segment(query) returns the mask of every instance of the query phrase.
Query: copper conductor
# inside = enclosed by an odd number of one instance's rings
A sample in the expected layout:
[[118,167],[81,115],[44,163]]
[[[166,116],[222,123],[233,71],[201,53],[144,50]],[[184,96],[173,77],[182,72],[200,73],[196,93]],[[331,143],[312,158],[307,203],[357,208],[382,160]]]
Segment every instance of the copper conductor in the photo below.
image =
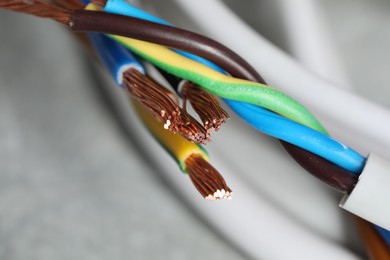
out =
[[218,171],[201,156],[197,154],[193,154],[185,160],[186,170],[193,184],[202,196],[207,200],[231,199],[233,194],[231,190],[227,185],[225,181]]
[[[231,118],[226,111],[222,109],[217,99],[212,95],[205,91],[195,84],[187,81],[183,84],[181,92],[183,99],[184,105],[187,100],[191,103],[192,107],[199,116],[203,123],[204,127],[208,130],[213,129],[216,131],[218,131],[222,124],[226,122],[226,119]],[[185,105],[182,106],[185,107]]]
[[163,123],[165,128],[175,133],[179,133],[188,140],[197,143],[203,144],[210,140],[210,136],[206,129],[189,114],[178,106],[178,97],[171,91],[162,86],[152,79],[146,76],[134,69],[128,69],[123,75],[123,81],[128,93],[142,104],[147,109],[152,112],[156,119]]
[[0,1],[0,8],[4,8],[10,10],[18,12],[25,13],[40,17],[52,19],[58,22],[68,26],[70,21],[71,15],[70,11],[60,7],[55,6],[46,2],[42,0],[10,0],[6,1]]
[[164,124],[164,128],[176,133],[179,131],[179,125],[182,119],[181,114],[181,110],[175,101],[169,97],[173,93],[150,78],[144,75],[135,69],[129,69],[123,73],[123,82],[128,94],[141,103],[147,110],[151,111],[155,118]]

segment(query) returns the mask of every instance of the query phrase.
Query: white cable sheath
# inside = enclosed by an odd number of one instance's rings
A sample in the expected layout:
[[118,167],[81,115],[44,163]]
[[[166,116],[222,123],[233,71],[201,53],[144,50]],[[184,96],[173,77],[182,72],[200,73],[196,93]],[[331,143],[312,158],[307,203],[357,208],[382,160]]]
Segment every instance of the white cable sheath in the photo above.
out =
[[279,18],[282,22],[283,27],[283,32],[285,32],[286,39],[289,52],[306,68],[319,76],[336,84],[340,87],[349,90],[353,88],[347,78],[339,57],[338,51],[333,41],[326,23],[317,0],[301,0],[297,1],[285,0],[278,0],[274,2],[278,7],[280,14]]
[[371,222],[390,231],[390,162],[375,154],[370,153],[367,162],[360,176],[357,184],[350,195],[346,195],[341,202],[339,206]]
[[375,152],[390,160],[390,131],[388,131],[390,122],[390,112],[382,107],[354,94],[335,87],[328,82],[317,77],[305,69],[290,57],[271,44],[256,32],[249,27],[220,1],[200,0],[196,1],[186,0],[171,0],[181,9],[185,16],[192,20],[202,32],[221,42],[236,51],[251,63],[264,77],[272,85],[296,98],[316,114],[333,135],[361,151],[362,153]]
[[212,163],[225,177],[234,188],[234,198],[230,201],[220,201],[213,203],[203,200],[192,185],[188,177],[180,173],[176,164],[149,134],[137,118],[129,104],[127,99],[122,91],[111,84],[107,85],[120,111],[128,129],[136,140],[147,153],[149,158],[155,162],[160,169],[159,174],[163,174],[165,178],[175,187],[183,198],[189,202],[202,217],[253,259],[347,259],[361,259],[342,246],[316,234],[301,226],[292,219],[285,215],[272,204],[253,191],[230,171],[229,161],[222,158],[217,158],[218,154],[212,154]]

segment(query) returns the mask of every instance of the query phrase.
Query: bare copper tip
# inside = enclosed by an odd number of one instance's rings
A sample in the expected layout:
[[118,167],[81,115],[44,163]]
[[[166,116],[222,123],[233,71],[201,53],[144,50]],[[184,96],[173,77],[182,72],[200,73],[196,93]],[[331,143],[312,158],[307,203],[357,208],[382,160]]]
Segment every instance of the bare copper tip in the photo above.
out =
[[201,144],[206,144],[207,141],[211,141],[210,134],[199,122],[184,110],[180,110],[182,111],[181,116],[181,124],[179,124],[178,128],[178,132],[189,141]]
[[182,86],[181,94],[183,95],[184,103],[188,100],[195,111],[199,116],[202,121],[204,126],[206,130],[215,129],[213,130],[218,131],[222,124],[226,122],[226,119],[230,118],[229,114],[221,107],[219,101],[212,95],[205,91],[195,84],[187,81]]
[[179,131],[179,127],[182,123],[181,109],[174,100],[169,97],[174,94],[173,93],[150,78],[144,75],[135,69],[129,69],[123,73],[123,82],[128,94],[138,101],[147,109],[152,113],[155,118],[164,124],[164,128],[176,133]]
[[185,160],[186,170],[193,184],[199,192],[206,200],[210,200],[231,199],[233,194],[231,190],[227,185],[224,179],[218,171],[202,157],[198,154],[194,154],[190,156]]
[[147,109],[152,112],[156,119],[163,123],[165,128],[175,133],[179,133],[185,138],[190,141],[203,144],[210,140],[210,136],[207,130],[195,119],[184,110],[179,107],[177,97],[173,92],[162,86],[152,79],[146,76],[134,69],[128,69],[123,75],[123,81],[128,93],[137,100]]

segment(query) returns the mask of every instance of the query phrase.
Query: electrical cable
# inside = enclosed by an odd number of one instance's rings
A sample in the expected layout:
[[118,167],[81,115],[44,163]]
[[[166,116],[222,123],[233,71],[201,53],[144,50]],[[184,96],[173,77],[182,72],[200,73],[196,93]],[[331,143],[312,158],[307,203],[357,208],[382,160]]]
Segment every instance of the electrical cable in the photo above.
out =
[[317,257],[317,259],[318,259],[318,258]]
[[158,142],[177,162],[183,172],[188,173],[194,185],[201,194],[206,200],[231,199],[233,194],[230,188],[226,184],[223,178],[208,162],[209,158],[204,148],[185,139],[180,135],[175,134],[162,128],[162,125],[151,116],[136,100],[133,104],[138,115],[152,135],[155,137]]
[[[94,12],[86,10],[74,10],[70,19],[70,28],[75,31],[90,31],[117,35],[134,38],[145,41],[153,41],[153,35],[158,35],[162,45],[177,49],[181,49],[185,48],[187,51],[205,58],[215,63],[214,57],[218,57],[223,66],[218,65],[228,71],[233,69],[239,71],[247,78],[255,79],[259,75],[253,68],[249,74],[244,70],[240,64],[246,64],[248,68],[251,68],[248,63],[235,53],[221,44],[210,39],[195,33],[162,24],[158,24],[139,19],[126,16],[102,12]],[[232,62],[231,57],[241,62],[239,63]],[[178,44],[182,48],[177,48]]]
[[[223,235],[245,252],[252,259],[345,259],[361,259],[360,257],[326,237],[322,236],[303,227],[273,203],[253,190],[251,186],[245,183],[233,170],[238,162],[221,157],[218,153],[213,153],[213,147],[210,147],[210,151],[213,155],[213,163],[224,175],[229,182],[234,184],[235,198],[227,203],[209,204],[199,200],[195,197],[188,183],[182,178],[177,178],[172,172],[173,162],[169,163],[166,159],[168,155],[164,154],[162,149],[144,129],[133,110],[129,105],[127,100],[118,89],[107,86],[113,96],[115,103],[128,130],[135,135],[135,140],[145,151],[148,155],[159,167],[159,171],[174,188],[178,190],[181,197],[190,203],[197,212]],[[287,245],[283,250],[275,250],[275,245]]]
[[[123,0],[115,1],[109,0],[104,3],[102,3],[104,7],[103,11],[109,13],[119,14],[139,18],[145,20],[150,21],[161,24],[169,25],[169,23],[138,8]],[[202,57],[195,55],[191,53],[176,49],[174,51],[186,57],[199,62],[215,70],[223,73],[225,71],[215,64]],[[131,15],[135,13],[137,15]],[[94,3],[96,1],[91,1]]]
[[[181,77],[194,82],[203,87],[210,92],[222,97],[251,103],[259,105],[281,114],[289,118],[313,128],[323,133],[327,132],[318,121],[301,105],[293,99],[282,93],[263,84],[250,82],[245,80],[233,79],[215,71],[205,66],[187,59],[161,46],[123,37],[116,35],[121,34],[129,37],[142,38],[142,40],[150,40],[150,35],[144,38],[144,31],[150,27],[161,27],[169,30],[173,27],[153,23],[129,17],[85,10],[75,10],[72,16],[71,23],[71,29],[75,31],[94,31],[104,33],[113,33],[112,38],[120,42],[130,48],[136,53],[177,76]],[[177,67],[167,60],[163,60],[164,55],[168,55],[184,65],[186,65],[187,69]],[[139,28],[132,32],[130,28]],[[149,26],[141,27],[144,23]],[[121,24],[120,29],[116,28]],[[159,58],[154,55],[160,55]]]
[[[357,178],[348,172],[343,170],[338,167],[331,165],[326,161],[321,158],[314,158],[317,157],[304,151],[300,151],[287,143],[281,142],[289,152],[304,168],[323,181],[338,190],[344,192],[349,192],[353,189],[354,185],[357,181]],[[126,2],[121,0],[108,0],[104,10],[106,11],[114,13],[134,16],[138,18],[152,21],[168,25],[170,24],[159,18],[151,15],[143,11],[132,6]],[[171,77],[171,83],[174,87],[176,79]],[[229,71],[233,75],[238,75],[237,71]],[[164,76],[169,79],[169,74],[165,72]],[[359,168],[363,167],[361,163],[358,167]],[[253,110],[255,110],[256,106],[253,106]],[[332,172],[328,172],[331,168]],[[260,79],[265,83],[264,80]],[[261,116],[261,114],[256,116]]]
[[[353,188],[357,181],[357,177],[341,168],[334,165],[320,157],[317,156],[304,150],[282,141],[282,145],[297,162],[310,173],[329,185],[342,192],[350,192]],[[119,0],[109,0],[106,4],[104,10],[110,12],[120,14],[133,16],[137,18],[144,19],[168,25],[170,25],[169,23],[159,18],[134,7],[125,1]],[[168,73],[164,73],[164,77],[168,79],[173,86],[177,85],[177,78]],[[236,71],[230,71],[231,75],[239,77],[242,76]],[[266,84],[260,76],[255,79],[261,83]],[[257,109],[254,105],[252,109]],[[261,114],[257,116],[263,116]]]
[[145,72],[141,64],[135,59],[133,55],[122,46],[106,36],[95,33],[89,33],[88,35],[101,61],[105,65],[116,80],[117,84],[123,87],[131,97],[139,102],[152,113],[157,120],[163,123],[164,128],[176,133],[180,133],[182,136],[191,141],[204,144],[205,142],[210,140],[210,134],[205,128],[183,109],[178,106],[178,98],[172,92],[158,84],[148,77],[143,75]]
[[[221,1],[211,1],[203,0],[195,2],[188,0],[173,0],[168,3],[177,7],[186,19],[190,19],[196,28],[204,34],[212,35],[214,39],[222,42],[234,50],[261,71],[262,75],[273,85],[297,98],[318,114],[336,136],[342,136],[345,142],[355,146],[362,152],[372,151],[388,157],[388,150],[390,146],[390,133],[383,124],[390,121],[390,112],[379,105],[369,101],[352,93],[336,88],[328,81],[317,77],[299,64],[252,29],[238,17]],[[213,13],[212,17],[203,15],[206,13]],[[263,62],[273,60],[265,66]]]
[[244,80],[229,77],[219,73],[203,65],[193,61],[173,52],[166,48],[155,44],[119,36],[111,35],[110,37],[116,40],[132,50],[133,52],[169,72],[177,76],[188,80],[198,84],[211,93],[224,98],[255,104],[261,106],[314,129],[322,133],[327,133],[321,124],[316,120],[314,116],[301,105],[293,99],[282,93],[265,85]]
[[[297,123],[263,109],[259,107],[248,106],[244,103],[238,103],[237,101],[228,100],[224,101],[243,119],[258,130],[269,135],[293,144],[316,154],[353,173],[357,174],[361,172],[365,164],[365,158],[350,148],[339,142],[310,128],[305,127]],[[263,117],[256,116],[263,113]]]
[[[305,157],[303,156],[302,155],[301,153],[301,160],[297,160],[297,161],[301,161],[301,162],[305,160],[303,159],[302,161],[302,157]],[[321,160],[317,160],[318,163],[318,161],[321,162],[325,162]],[[306,166],[305,168],[307,168]],[[291,148],[290,147],[290,149],[291,149]],[[294,149],[294,148],[293,147],[293,149]],[[318,164],[317,163],[317,165],[318,165]]]
[[[199,145],[187,140],[182,136],[168,131],[166,126],[156,120],[151,113],[147,111],[144,105],[133,98],[130,98],[136,111],[149,131],[171,156],[176,161],[182,172],[189,174],[190,178],[194,185],[204,198],[208,200],[224,199],[231,199],[233,193],[217,170],[208,163],[208,155],[205,149]],[[126,81],[131,80],[132,74],[127,75],[127,72],[135,70],[139,73],[145,73],[144,69],[140,63],[128,52],[120,45],[103,35],[90,33],[89,36],[93,46],[99,57],[103,65],[107,68],[117,84],[123,88],[123,85],[127,86]],[[148,89],[156,87],[146,82],[140,81],[139,85],[147,84]],[[122,72],[122,76],[118,75]]]

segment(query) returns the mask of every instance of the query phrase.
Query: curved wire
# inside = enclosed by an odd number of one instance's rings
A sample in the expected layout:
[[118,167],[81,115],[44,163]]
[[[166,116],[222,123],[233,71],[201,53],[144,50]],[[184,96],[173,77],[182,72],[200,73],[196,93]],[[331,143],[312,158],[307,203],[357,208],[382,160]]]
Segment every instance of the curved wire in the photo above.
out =
[[[107,12],[129,15],[139,18],[159,23],[163,24],[170,25],[169,23],[163,20],[135,7],[124,1],[120,0],[109,0],[106,5],[104,9]],[[360,155],[353,151],[352,155],[350,159],[356,163],[354,166],[348,166],[348,162],[346,160],[343,168],[348,169],[352,169],[353,173],[359,171],[364,163],[364,158]],[[330,156],[324,156],[323,153],[318,153],[328,160],[333,155],[327,154]],[[244,113],[243,111],[248,110],[248,105],[241,109],[241,114]],[[237,106],[238,108],[238,103],[236,103],[235,106],[230,106],[234,111]],[[251,110],[254,112],[257,110],[256,106],[252,106]],[[297,154],[294,149],[288,148],[292,153]],[[259,112],[258,116],[264,118],[264,114]],[[356,181],[354,177],[353,182],[349,180],[349,183],[353,183]],[[336,163],[339,165],[342,160],[338,160],[340,161]],[[252,124],[255,128],[259,128],[257,126]],[[269,116],[273,114],[269,112]],[[328,145],[324,147],[332,147]],[[313,151],[313,149],[309,149],[307,150]],[[288,145],[284,143],[285,146]],[[302,145],[299,146],[303,147]]]
[[[152,15],[140,9],[139,9],[125,1],[121,0],[120,1],[112,0],[108,0],[105,5],[103,11],[108,13],[119,14],[134,17],[145,20],[150,21],[157,23],[171,26],[171,24],[160,18]],[[186,57],[199,62],[219,72],[224,73],[224,70],[214,63],[206,59],[188,52],[176,49],[172,50]]]
[[258,130],[266,134],[291,143],[316,154],[336,164],[350,172],[357,173],[361,172],[365,163],[365,158],[355,151],[343,144],[328,136],[322,134],[312,129],[287,119],[260,107],[254,106],[250,106],[245,103],[241,103],[231,100],[224,100],[240,117]]
[[[112,38],[120,42],[137,54],[150,61],[159,67],[177,76],[194,82],[201,86],[208,91],[218,96],[230,99],[259,105],[293,120],[308,126],[323,133],[327,133],[325,129],[308,110],[296,101],[287,95],[266,85],[230,77],[216,71],[204,65],[184,57],[162,46],[151,43],[119,36],[115,35],[111,35]],[[119,33],[131,37],[140,37],[138,33],[145,34],[145,27],[140,28],[138,23],[147,24],[158,27],[162,26],[166,29],[173,28],[170,26],[162,25],[130,17],[99,12],[99,8],[92,4],[85,8],[96,11],[82,10],[76,10],[73,15],[71,28],[74,30],[87,31],[95,31],[105,33]],[[243,59],[230,50],[237,59]],[[134,28],[138,29],[133,32]],[[237,63],[233,64],[237,67]]]
[[[300,148],[290,144],[282,141],[281,143],[291,156],[304,168],[310,173],[322,181],[335,188],[341,192],[345,192],[349,193],[353,188],[357,181],[357,176],[316,155]],[[229,72],[236,75],[240,72],[233,71]],[[260,77],[259,81],[263,81],[261,77]]]
[[322,133],[327,134],[325,129],[309,111],[296,101],[287,95],[265,85],[257,83],[230,77],[215,71],[201,64],[186,58],[173,52],[167,48],[162,46],[150,43],[119,36],[111,35],[110,37],[121,43],[135,53],[159,67],[177,76],[193,82],[199,85],[211,93],[220,97],[249,103],[261,106],[314,129]]
[[205,149],[201,146],[187,140],[179,134],[175,134],[163,128],[163,125],[152,117],[145,109],[140,106],[138,102],[134,101],[133,104],[138,115],[142,120],[145,125],[149,131],[166,151],[176,160],[180,168],[183,172],[187,172],[185,162],[188,157],[193,154],[197,154],[203,158],[207,161],[209,160],[208,154]]
[[[163,125],[152,117],[147,111],[141,107],[137,101],[133,101],[134,106],[142,120],[152,134],[166,150],[177,162],[181,170],[185,173],[185,160],[192,154],[198,154],[205,159],[208,160],[208,156],[206,150],[201,146],[191,142],[182,137],[181,135],[172,133],[168,130],[164,129]],[[142,73],[144,73],[144,67],[137,61],[135,57],[122,46],[106,36],[94,33],[90,33],[89,36],[93,46],[102,63],[108,70],[118,85],[122,84],[123,79],[117,75],[124,72],[123,68],[136,68]]]

